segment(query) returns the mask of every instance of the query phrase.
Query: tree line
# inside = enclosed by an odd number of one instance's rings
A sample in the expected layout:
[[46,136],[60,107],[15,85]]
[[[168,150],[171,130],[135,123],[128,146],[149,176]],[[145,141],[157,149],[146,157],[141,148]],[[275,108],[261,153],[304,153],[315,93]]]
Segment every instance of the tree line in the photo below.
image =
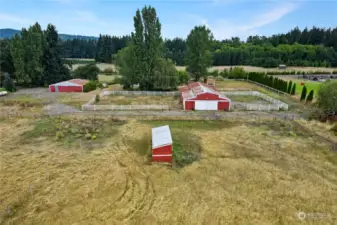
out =
[[36,23],[27,29],[23,28],[20,35],[17,34],[10,40],[9,45],[10,53],[13,66],[13,70],[11,71],[6,68],[1,68],[5,72],[11,73],[12,78],[16,79],[16,84],[29,87],[44,86],[65,80],[70,78],[70,72],[69,67],[66,66],[63,59],[61,58],[58,33],[54,25],[49,24],[44,32],[38,23]]
[[[310,29],[306,28],[301,30],[297,27],[284,34],[273,35],[269,37],[263,36],[249,36],[246,41],[242,41],[237,37],[221,41],[217,40],[211,40],[211,52],[214,66],[231,65],[250,65],[264,67],[275,67],[282,63],[291,66],[303,66],[324,67],[337,66],[337,28],[331,29],[327,29],[314,27]],[[62,41],[63,57],[68,58],[95,58],[97,62],[105,62],[110,63],[114,61],[114,55],[121,49],[125,47],[130,39],[129,36],[120,37],[105,35],[100,35],[99,40],[88,40],[78,39]],[[185,39],[179,38],[170,39],[164,40],[164,53],[165,58],[171,59],[176,65],[181,66],[186,65],[185,58],[187,50],[187,43]]]

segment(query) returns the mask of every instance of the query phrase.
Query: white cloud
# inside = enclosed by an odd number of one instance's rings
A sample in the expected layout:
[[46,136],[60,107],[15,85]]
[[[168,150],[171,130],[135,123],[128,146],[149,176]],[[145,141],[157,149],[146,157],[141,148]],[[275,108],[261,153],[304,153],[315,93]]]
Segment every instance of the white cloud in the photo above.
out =
[[99,17],[94,13],[90,11],[79,11],[66,10],[64,11],[59,11],[55,13],[47,13],[33,14],[29,15],[29,19],[23,17],[12,14],[8,14],[0,13],[0,28],[9,28],[20,29],[23,27],[28,27],[37,21],[38,21],[44,29],[48,23],[52,23],[58,29],[59,33],[73,34],[78,35],[83,35],[98,36],[101,32],[102,34],[119,35],[123,35],[130,34],[133,28],[132,20],[128,21],[124,21],[108,19]]
[[205,25],[209,27],[213,33],[216,39],[222,39],[229,38],[237,36],[244,39],[251,35],[258,35],[258,29],[269,24],[276,22],[288,14],[295,10],[298,6],[297,4],[289,2],[280,5],[276,5],[276,7],[261,14],[254,16],[251,18],[246,18],[245,22],[246,21],[252,21],[244,24],[236,22],[234,23],[227,19],[220,19],[213,21],[209,21],[202,17],[195,15],[193,16],[189,15],[189,17],[196,21],[201,25]]
[[26,26],[34,23],[34,21],[23,17],[22,16],[18,16],[5,13],[0,13],[0,23],[1,27],[11,28],[11,26]]

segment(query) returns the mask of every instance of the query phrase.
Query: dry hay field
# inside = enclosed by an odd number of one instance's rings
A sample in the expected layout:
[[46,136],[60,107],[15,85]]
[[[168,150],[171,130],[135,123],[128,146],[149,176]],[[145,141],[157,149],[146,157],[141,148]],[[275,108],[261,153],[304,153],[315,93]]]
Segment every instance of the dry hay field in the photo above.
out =
[[[221,71],[225,69],[228,69],[236,67],[243,67],[245,71],[252,72],[262,72],[275,71],[279,71],[279,67],[271,68],[267,68],[251,66],[238,65],[236,66],[214,66],[209,69],[209,71],[212,71],[217,70]],[[302,71],[306,72],[315,71],[326,71],[331,72],[335,70],[336,70],[336,68],[316,67],[292,67],[288,66],[286,70],[281,70],[284,71]],[[99,70],[103,70],[107,68],[111,68],[115,70],[116,70],[116,68],[114,64],[104,63],[97,63],[96,65],[101,69]],[[177,70],[186,70],[186,66],[176,66]],[[75,69],[79,66],[84,65],[82,64],[73,64],[73,69]],[[89,62],[93,60],[84,60]]]
[[[237,66],[215,66],[210,68],[209,71],[212,71],[217,70],[222,71],[225,69],[229,70],[232,67],[232,68],[236,67],[240,67],[244,68],[245,71],[252,72],[261,72],[276,71],[280,71],[278,67],[272,68],[265,68],[261,67],[237,65]],[[317,71],[326,71],[331,72],[337,69],[335,68],[315,67],[287,67],[287,69],[282,71],[302,71],[306,72]],[[186,70],[186,67],[184,66],[177,66],[176,68],[179,70]]]
[[179,97],[175,96],[128,96],[112,95],[108,95],[110,96],[106,96],[102,97],[99,103],[96,104],[101,105],[167,105],[171,108],[181,109],[181,105],[179,102]]
[[[222,121],[122,121],[111,118],[85,117],[63,117],[27,119],[9,119],[0,121],[0,224],[175,224],[296,224],[300,223],[315,224],[335,224],[337,212],[337,167],[336,152],[331,152],[329,145],[317,140],[291,122],[274,120]],[[173,167],[150,163],[151,127],[170,124],[173,137],[175,156],[175,163]],[[326,216],[319,219],[309,218],[301,222],[296,215],[297,212],[313,212],[322,213]]]

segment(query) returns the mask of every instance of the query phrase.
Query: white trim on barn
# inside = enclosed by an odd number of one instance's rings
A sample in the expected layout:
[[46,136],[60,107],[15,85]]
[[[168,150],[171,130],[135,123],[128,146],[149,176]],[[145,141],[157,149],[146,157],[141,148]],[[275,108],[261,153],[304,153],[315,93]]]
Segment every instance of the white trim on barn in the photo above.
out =
[[173,144],[172,143],[172,138],[170,130],[168,125],[164,126],[158,127],[155,128],[152,128],[152,149],[165,146]]

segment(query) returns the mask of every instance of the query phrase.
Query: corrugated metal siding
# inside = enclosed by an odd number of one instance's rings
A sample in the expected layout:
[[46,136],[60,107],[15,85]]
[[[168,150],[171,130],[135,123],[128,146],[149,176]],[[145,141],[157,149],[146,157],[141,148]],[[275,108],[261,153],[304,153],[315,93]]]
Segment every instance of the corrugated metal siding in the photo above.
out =
[[168,155],[172,154],[172,145],[168,145],[166,146],[165,146],[157,148],[152,149],[152,154],[155,155]]
[[58,91],[61,92],[82,92],[82,86],[56,86],[57,89],[58,87]]
[[170,130],[168,125],[164,126],[155,128],[152,128],[152,149],[157,148],[163,146],[172,144],[172,139]]

